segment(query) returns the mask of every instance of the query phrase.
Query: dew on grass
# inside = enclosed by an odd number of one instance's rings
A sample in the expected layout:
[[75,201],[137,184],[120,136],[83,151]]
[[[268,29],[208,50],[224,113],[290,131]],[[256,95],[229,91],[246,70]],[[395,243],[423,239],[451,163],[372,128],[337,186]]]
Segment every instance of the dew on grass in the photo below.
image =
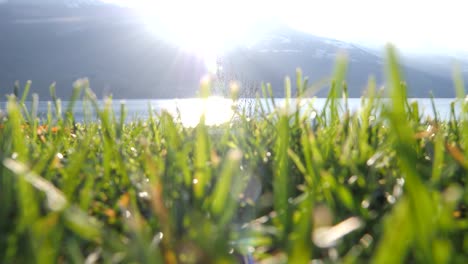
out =
[[[165,177],[161,177],[161,189],[154,188],[154,191],[158,191],[158,206],[168,211],[159,214],[167,217],[170,224],[168,233],[177,235],[171,236],[172,250],[187,260],[204,260],[205,255],[211,257],[217,253],[228,254],[236,254],[237,247],[232,245],[240,245],[247,255],[251,256],[246,251],[255,251],[255,257],[275,255],[270,259],[287,259],[288,247],[295,247],[293,239],[289,240],[284,244],[280,244],[281,238],[276,235],[282,233],[282,227],[278,225],[278,219],[287,213],[292,221],[290,231],[295,232],[296,227],[300,228],[301,222],[296,222],[296,216],[301,216],[300,220],[306,214],[302,207],[304,199],[299,195],[311,192],[313,200],[309,209],[314,212],[307,211],[307,224],[313,224],[314,232],[310,238],[311,232],[295,233],[284,234],[287,239],[297,234],[307,236],[307,243],[313,242],[316,246],[310,247],[308,249],[319,254],[312,254],[316,258],[324,258],[319,260],[315,259],[310,263],[325,263],[330,260],[340,261],[342,256],[346,262],[348,257],[366,260],[368,256],[373,257],[374,253],[373,240],[379,238],[379,243],[386,233],[395,234],[393,225],[389,230],[385,230],[385,226],[378,223],[383,219],[394,217],[398,212],[398,206],[396,202],[402,194],[405,182],[403,178],[395,179],[394,175],[409,174],[401,169],[396,161],[401,153],[392,151],[393,130],[394,126],[382,126],[386,131],[380,130],[380,121],[386,121],[378,113],[369,117],[369,121],[379,122],[379,126],[375,125],[365,128],[370,138],[375,138],[375,144],[368,144],[369,149],[364,149],[358,142],[356,150],[352,150],[351,159],[346,161],[341,164],[337,164],[335,158],[339,155],[334,155],[335,143],[337,147],[348,139],[353,140],[353,133],[360,130],[359,124],[361,116],[357,116],[356,123],[349,123],[350,135],[339,132],[338,140],[327,141],[327,132],[341,129],[341,125],[337,127],[332,123],[330,129],[324,129],[325,122],[320,118],[311,122],[317,130],[313,131],[317,137],[317,144],[313,144],[311,151],[314,155],[306,155],[305,149],[300,138],[295,133],[291,133],[290,147],[297,151],[299,161],[310,167],[307,159],[311,158],[313,169],[319,172],[314,183],[317,190],[312,194],[309,182],[304,181],[303,175],[298,170],[294,170],[293,163],[288,163],[290,170],[287,175],[298,181],[290,182],[299,187],[293,192],[289,192],[285,197],[289,203],[296,202],[295,206],[291,206],[291,211],[280,210],[274,212],[274,197],[276,192],[270,183],[271,169],[275,169],[272,162],[273,167],[267,166],[261,162],[269,162],[273,161],[271,152],[266,152],[274,143],[276,125],[269,128],[267,124],[257,117],[252,118],[253,123],[246,124],[246,116],[236,117],[235,122],[231,122],[224,127],[217,127],[212,130],[207,126],[207,136],[210,144],[207,150],[214,149],[215,153],[220,153],[221,156],[206,163],[207,168],[214,176],[210,178],[207,184],[216,186],[219,181],[218,174],[222,167],[213,166],[219,158],[220,162],[226,161],[226,156],[221,154],[226,150],[235,147],[244,148],[249,141],[243,141],[244,137],[251,136],[250,131],[237,130],[238,122],[247,126],[255,127],[255,136],[259,137],[260,141],[244,152],[245,163],[241,166],[237,162],[234,169],[238,172],[239,168],[244,171],[233,176],[243,177],[240,181],[236,183],[244,189],[231,193],[236,200],[236,206],[246,206],[238,211],[244,219],[238,220],[235,215],[233,222],[228,216],[220,222],[220,218],[225,216],[221,214],[215,214],[208,210],[211,201],[210,196],[213,188],[207,188],[206,197],[193,197],[193,186],[186,186],[186,181],[181,179],[186,175],[193,175],[192,170],[194,170],[192,149],[193,149],[192,130],[182,129],[181,121],[174,121],[177,127],[171,136],[180,139],[180,150],[187,149],[179,156],[168,155],[169,142],[167,131],[163,131],[157,136],[153,134],[151,129],[140,129],[146,126],[152,126],[158,122],[158,117],[153,118],[148,123],[138,120],[132,123],[124,133],[122,138],[112,143],[118,153],[122,149],[128,151],[122,156],[125,167],[123,170],[127,169],[131,181],[128,185],[124,174],[119,167],[119,163],[112,160],[107,164],[109,168],[103,168],[102,158],[107,156],[98,145],[102,143],[97,140],[102,136],[102,131],[98,131],[86,141],[88,130],[78,125],[78,131],[86,131],[80,133],[76,141],[74,135],[64,137],[63,144],[66,150],[59,149],[62,153],[51,152],[56,155],[54,161],[65,157],[73,160],[72,156],[79,150],[73,150],[73,146],[80,146],[83,141],[91,143],[91,147],[84,163],[87,167],[78,175],[93,179],[97,178],[96,182],[90,181],[90,187],[86,187],[87,181],[79,185],[76,190],[66,190],[66,197],[75,192],[84,189],[89,192],[83,192],[82,198],[95,197],[90,200],[83,198],[84,207],[93,208],[88,213],[94,213],[103,208],[112,208],[118,205],[122,213],[119,217],[125,222],[126,218],[132,218],[132,213],[140,215],[149,216],[154,209],[144,203],[135,208],[130,207],[130,193],[125,193],[118,201],[118,194],[132,188],[136,189],[137,199],[146,199],[155,193],[150,191],[149,179],[142,171],[153,175],[152,171],[147,172],[145,168],[141,168],[142,161],[146,157],[137,152],[147,149],[151,149],[150,153],[142,153],[154,155],[154,160],[162,161],[160,168],[157,162],[154,167]],[[447,217],[454,210],[454,217],[458,218],[463,217],[464,209],[457,202],[463,197],[463,190],[459,185],[453,186],[447,185],[453,174],[458,173],[463,170],[454,171],[442,172],[448,174],[445,181],[439,180],[423,186],[419,191],[423,192],[426,187],[430,193],[434,193],[435,207],[445,207],[441,212],[447,211]],[[144,230],[150,237],[144,239],[141,248],[148,248],[146,243],[150,243],[151,250],[158,251],[164,235],[159,231],[160,225],[155,223],[149,217]],[[348,233],[359,228],[362,223],[355,217],[348,218],[351,214],[356,215],[363,212],[367,220],[374,219],[366,225],[366,230],[369,234],[346,237],[345,243],[338,245],[339,241]],[[37,189],[51,192],[48,197],[52,200],[60,200],[59,192],[53,193],[53,185],[47,186],[39,179],[28,178],[28,181]],[[344,210],[340,203],[340,187],[347,189],[352,198],[358,203],[356,205]],[[209,238],[217,237],[219,229],[223,231],[221,239],[230,240],[224,245],[214,245],[219,251],[212,253],[206,245],[201,244],[206,242],[209,247]],[[134,237],[119,229],[116,233],[120,235],[116,242],[131,245],[136,241]],[[430,157],[434,159],[434,151],[424,157],[424,151],[428,151],[435,147],[428,143],[423,150],[420,145],[415,145],[423,154],[417,156],[418,162],[426,160]],[[132,254],[123,249],[120,257],[116,258],[112,257],[111,262],[131,261]],[[428,135],[432,136],[438,125],[428,125],[419,125],[417,131],[425,129],[429,132],[423,134],[426,140]],[[104,256],[116,256],[115,252],[108,249],[106,243],[97,245],[107,254],[102,254],[98,261],[105,261]],[[55,172],[60,180],[46,172],[44,176],[54,184],[61,187],[60,175],[61,171]],[[46,163],[47,154],[41,161],[40,156],[37,161],[33,160],[24,163],[33,166],[37,164]],[[429,169],[421,171],[421,180],[431,179],[431,170]],[[416,242],[414,245],[407,245],[408,256],[414,255],[413,250],[420,250]],[[436,230],[444,226],[438,226],[439,220],[439,214],[433,214],[434,219],[432,227]],[[186,231],[200,237],[193,238],[183,237],[180,241],[178,235]],[[322,170],[338,176],[332,181],[326,177],[321,177]],[[442,162],[438,169],[442,171],[446,161],[443,144],[441,148]],[[298,126],[290,122],[292,131],[303,132],[302,125]],[[202,183],[201,179],[188,178],[188,182],[194,185]],[[406,237],[396,233],[395,243],[403,242]],[[444,127],[444,136],[452,136],[451,127]],[[225,128],[228,140],[221,139],[217,136],[224,134],[218,132]],[[8,158],[15,149],[9,149],[9,144],[4,156]],[[231,233],[231,223],[235,223],[234,229],[243,233]],[[45,148],[34,154],[35,158],[49,149]],[[245,174],[254,172],[261,171],[255,178]],[[422,206],[414,209],[418,214],[426,209]],[[309,114],[314,119],[318,112],[310,110]],[[231,156],[227,158],[239,161],[242,157]],[[199,123],[199,116],[194,114],[194,121]],[[54,210],[60,210],[67,207],[50,207]],[[107,211],[109,215],[115,214],[114,209]],[[92,195],[95,186],[98,191],[97,195]],[[160,123],[154,126],[156,130],[161,128]],[[453,164],[454,170],[458,168],[460,164]],[[204,222],[208,223],[201,228],[199,223]],[[384,206],[387,210],[379,210],[379,206]],[[94,252],[94,248],[90,248],[86,253]],[[365,155],[361,156],[361,149],[366,151]],[[13,153],[14,158],[18,159],[18,153]],[[92,126],[94,130],[101,120]],[[63,164],[65,172],[69,164]],[[267,120],[275,125],[276,120]],[[26,144],[31,144],[32,140],[26,140]],[[94,235],[100,240],[104,236]],[[93,178],[87,177],[87,173],[92,174]],[[454,141],[452,137],[443,140]],[[21,159],[27,159],[29,155],[24,157],[20,155]],[[361,160],[361,157],[371,158],[367,160]],[[17,175],[24,178],[24,172]],[[236,142],[231,145],[226,144],[226,142]],[[270,138],[261,138],[265,134]],[[349,184],[346,186],[337,186],[340,184]],[[127,208],[132,208],[131,212],[125,209]],[[243,239],[249,241],[242,244]],[[316,156],[315,151],[322,155]],[[109,173],[113,178],[106,177]],[[37,146],[47,146],[45,143]],[[178,152],[179,148],[171,150]],[[92,202],[92,207],[86,204]],[[342,220],[347,218],[343,222],[336,224]],[[69,231],[79,233],[78,231],[71,230]],[[364,250],[369,247],[368,253]],[[311,253],[306,250],[304,254]],[[50,140],[56,140],[55,136]],[[460,142],[452,142],[456,145]],[[112,159],[112,155],[106,157]],[[106,191],[110,191],[107,197]],[[236,132],[230,134],[231,130]],[[140,137],[145,139],[139,141]],[[429,221],[433,219],[422,219]],[[226,220],[227,224],[221,222]],[[112,228],[112,225],[105,228]],[[351,114],[346,118],[351,118]],[[230,137],[235,137],[233,141]],[[144,250],[140,252],[146,254]],[[86,163],[90,160],[90,164]],[[260,168],[254,166],[262,166]]]
[[125,210],[124,213],[124,217],[128,219],[131,218],[132,215],[129,210]]
[[317,112],[316,111],[312,111],[310,114],[310,118],[313,119],[315,119],[317,115]]
[[63,209],[67,205],[67,201],[65,197],[62,192],[58,189],[50,182],[31,171],[29,169],[26,165],[18,162],[12,159],[6,159],[3,163],[4,166],[8,168],[15,173],[19,175],[23,175],[24,179],[37,189],[45,193],[48,207],[53,211],[59,211]]
[[145,191],[141,192],[139,192],[138,195],[139,198],[145,199],[149,199],[149,193]]
[[397,180],[396,180],[398,185],[403,186],[404,186],[405,182],[404,178],[397,178]]
[[360,240],[360,243],[366,248],[367,248],[371,245],[373,241],[373,237],[369,234],[365,234]]
[[165,235],[161,232],[157,232],[154,236],[151,242],[151,246],[155,248],[159,245],[162,240],[164,236]]
[[403,187],[400,185],[398,184],[394,186],[393,191],[393,196],[396,197],[400,197],[403,193]]
[[249,246],[248,245],[247,250],[249,253],[254,253],[255,252],[255,248],[253,246]]
[[352,176],[348,179],[348,184],[351,185],[355,183],[358,179],[358,176],[354,175]]
[[264,224],[268,222],[269,218],[268,216],[263,216],[261,217],[256,219],[255,222],[259,223],[260,224]]
[[360,228],[363,224],[362,220],[357,217],[351,217],[333,226],[329,227],[319,227],[313,231],[313,241],[318,247],[325,248],[329,248],[334,247],[341,238],[350,233]]
[[361,203],[361,207],[365,209],[369,208],[370,204],[368,200],[363,200]]
[[383,156],[383,152],[378,152],[372,156],[367,162],[367,166],[373,166],[377,160],[381,158]]
[[97,263],[101,255],[102,250],[99,248],[93,252],[89,255],[87,257],[85,261],[85,263]]

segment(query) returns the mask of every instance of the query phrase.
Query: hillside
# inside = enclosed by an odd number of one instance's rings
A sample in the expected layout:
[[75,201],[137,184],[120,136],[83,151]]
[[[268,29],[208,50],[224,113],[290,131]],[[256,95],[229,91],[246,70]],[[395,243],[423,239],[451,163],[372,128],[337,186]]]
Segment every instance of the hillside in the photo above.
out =
[[[191,97],[196,95],[199,80],[207,72],[202,59],[183,51],[173,44],[165,41],[149,31],[131,10],[109,5],[84,5],[56,4],[61,1],[51,1],[46,5],[34,5],[29,1],[19,1],[14,3],[0,5],[0,35],[5,36],[0,43],[0,88],[2,92],[10,90],[16,79],[23,83],[27,80],[33,80],[34,91],[38,92],[41,98],[48,98],[48,87],[52,82],[56,82],[59,96],[68,97],[71,90],[71,85],[77,78],[88,77],[98,96],[112,94],[116,98],[158,98]],[[281,26],[259,32],[252,36],[252,41],[223,55],[220,62],[227,79],[235,77],[247,83],[258,85],[261,81],[272,82],[276,96],[283,96],[283,76],[287,75],[294,76],[296,67],[301,67],[312,83],[330,75],[335,59],[335,54],[341,50],[347,52],[349,60],[348,82],[351,97],[360,97],[370,74],[375,75],[380,85],[385,81],[382,77],[383,61],[381,57],[360,46],[335,40],[317,37]],[[438,74],[430,67],[414,67],[402,65],[408,83],[410,96],[419,97],[427,97],[431,89],[437,97],[454,97],[451,76]],[[326,95],[325,88],[318,96]]]

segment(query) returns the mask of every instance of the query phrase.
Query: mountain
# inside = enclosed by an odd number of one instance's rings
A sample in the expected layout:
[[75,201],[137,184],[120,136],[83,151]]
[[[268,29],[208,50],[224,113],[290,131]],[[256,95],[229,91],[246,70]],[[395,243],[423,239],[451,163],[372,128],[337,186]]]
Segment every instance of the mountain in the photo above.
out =
[[[38,93],[41,98],[49,98],[48,86],[56,81],[58,94],[62,98],[70,97],[71,85],[77,78],[88,77],[94,90],[98,96],[113,94],[114,98],[159,98],[192,97],[197,94],[200,79],[208,72],[202,59],[181,49],[148,31],[136,14],[130,9],[89,1],[41,0],[40,5],[31,0],[16,0],[0,5],[0,83],[1,94],[9,93],[16,79],[23,83],[29,79],[33,81],[33,91]],[[296,67],[301,67],[312,83],[321,80],[332,73],[337,51],[343,51],[348,54],[349,62],[347,78],[350,96],[357,97],[362,94],[370,74],[375,75],[379,84],[384,84],[383,73],[384,59],[376,52],[355,44],[309,35],[281,25],[273,25],[252,32],[251,41],[226,52],[219,60],[220,75],[224,81],[236,78],[247,85],[257,85],[262,81],[271,82],[276,96],[283,96],[284,75],[294,76]],[[402,69],[408,83],[410,96],[427,97],[430,89],[438,97],[454,97],[454,91],[450,75],[435,67],[428,67],[433,62],[415,63],[402,63]],[[318,95],[325,96],[327,90],[322,90]]]
[[452,55],[424,54],[420,55],[410,54],[403,54],[402,59],[405,64],[425,71],[435,75],[446,76],[452,76],[455,68],[458,67],[460,71],[463,75],[465,79],[468,78],[468,57],[461,55]]
[[[385,84],[385,64],[384,51],[373,50],[360,45],[314,36],[286,28],[284,29],[270,31],[261,38],[249,45],[226,55],[224,59],[226,75],[240,76],[255,83],[265,80],[270,81],[276,89],[277,93],[281,93],[285,75],[295,77],[295,68],[300,67],[309,79],[309,83],[317,82],[332,74],[336,59],[336,55],[341,52],[347,54],[348,61],[347,83],[351,97],[359,97],[365,91],[369,76],[373,75],[376,79],[379,86]],[[409,60],[408,57],[403,57],[400,66],[409,89],[409,96],[416,97],[428,97],[431,90],[436,97],[454,97],[454,90],[448,63],[440,67],[435,67],[441,60]],[[322,89],[317,96],[326,96],[328,90]]]
[[195,95],[199,85],[199,81],[206,71],[202,60],[177,48],[157,38],[146,29],[130,10],[111,6],[91,6],[84,8],[73,8],[58,6],[43,6],[36,8],[25,6],[10,5],[0,7],[0,36],[6,36],[0,43],[0,88],[3,94],[10,90],[15,80],[20,80],[22,84],[29,79],[33,81],[33,91],[37,92],[41,98],[49,98],[48,86],[53,82],[57,82],[57,92],[59,96],[66,98],[70,95],[72,83],[78,78],[89,77],[93,90],[100,96],[111,93],[118,98],[152,98],[191,97]]

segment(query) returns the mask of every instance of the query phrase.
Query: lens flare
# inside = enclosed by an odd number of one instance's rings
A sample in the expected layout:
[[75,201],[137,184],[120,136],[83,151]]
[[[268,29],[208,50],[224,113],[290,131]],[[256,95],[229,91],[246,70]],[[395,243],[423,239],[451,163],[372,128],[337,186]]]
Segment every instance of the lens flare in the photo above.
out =
[[131,1],[113,0],[102,0],[105,2],[119,5],[129,7],[135,10],[138,15],[151,32],[175,44],[185,51],[193,54],[201,58],[205,61],[206,68],[212,73],[217,72],[217,58],[230,49],[244,42],[247,37],[247,31],[258,19],[258,3],[253,4],[246,0],[235,1],[219,0],[200,0],[196,1],[178,0],[167,1],[157,0],[135,0]]

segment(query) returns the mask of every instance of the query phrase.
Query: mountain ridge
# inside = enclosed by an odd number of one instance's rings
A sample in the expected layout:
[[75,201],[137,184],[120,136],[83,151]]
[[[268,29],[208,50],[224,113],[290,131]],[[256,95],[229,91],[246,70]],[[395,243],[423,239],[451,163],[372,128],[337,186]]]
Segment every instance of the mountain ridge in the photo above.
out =
[[[80,8],[57,5],[42,5],[38,10],[37,5],[10,3],[0,6],[0,35],[7,36],[0,44],[0,90],[9,91],[17,79],[22,83],[29,79],[33,81],[33,91],[38,93],[41,98],[47,98],[50,83],[56,82],[59,96],[66,98],[71,95],[71,84],[78,78],[89,77],[92,87],[98,96],[112,94],[116,98],[159,98],[192,97],[197,93],[200,79],[208,72],[203,60],[148,31],[143,23],[131,9],[105,4],[101,5],[83,4]],[[279,97],[284,96],[284,75],[294,76],[296,67],[301,67],[312,83],[321,80],[332,73],[337,52],[344,50],[348,55],[348,86],[351,97],[359,97],[364,92],[369,74],[376,76],[378,83],[382,85],[385,81],[383,72],[384,62],[381,56],[359,45],[337,40],[315,36],[291,29],[285,26],[276,25],[266,30],[254,32],[250,42],[232,49],[219,58],[219,66],[223,69],[222,78],[225,83],[237,78],[247,86],[254,85],[258,88],[260,82],[271,82],[274,89],[274,95]],[[429,66],[427,72],[409,65],[402,64],[409,88],[409,95],[415,97],[427,97],[431,89],[437,97],[454,97],[454,92],[451,77],[433,73]],[[326,89],[316,95],[326,96]]]

